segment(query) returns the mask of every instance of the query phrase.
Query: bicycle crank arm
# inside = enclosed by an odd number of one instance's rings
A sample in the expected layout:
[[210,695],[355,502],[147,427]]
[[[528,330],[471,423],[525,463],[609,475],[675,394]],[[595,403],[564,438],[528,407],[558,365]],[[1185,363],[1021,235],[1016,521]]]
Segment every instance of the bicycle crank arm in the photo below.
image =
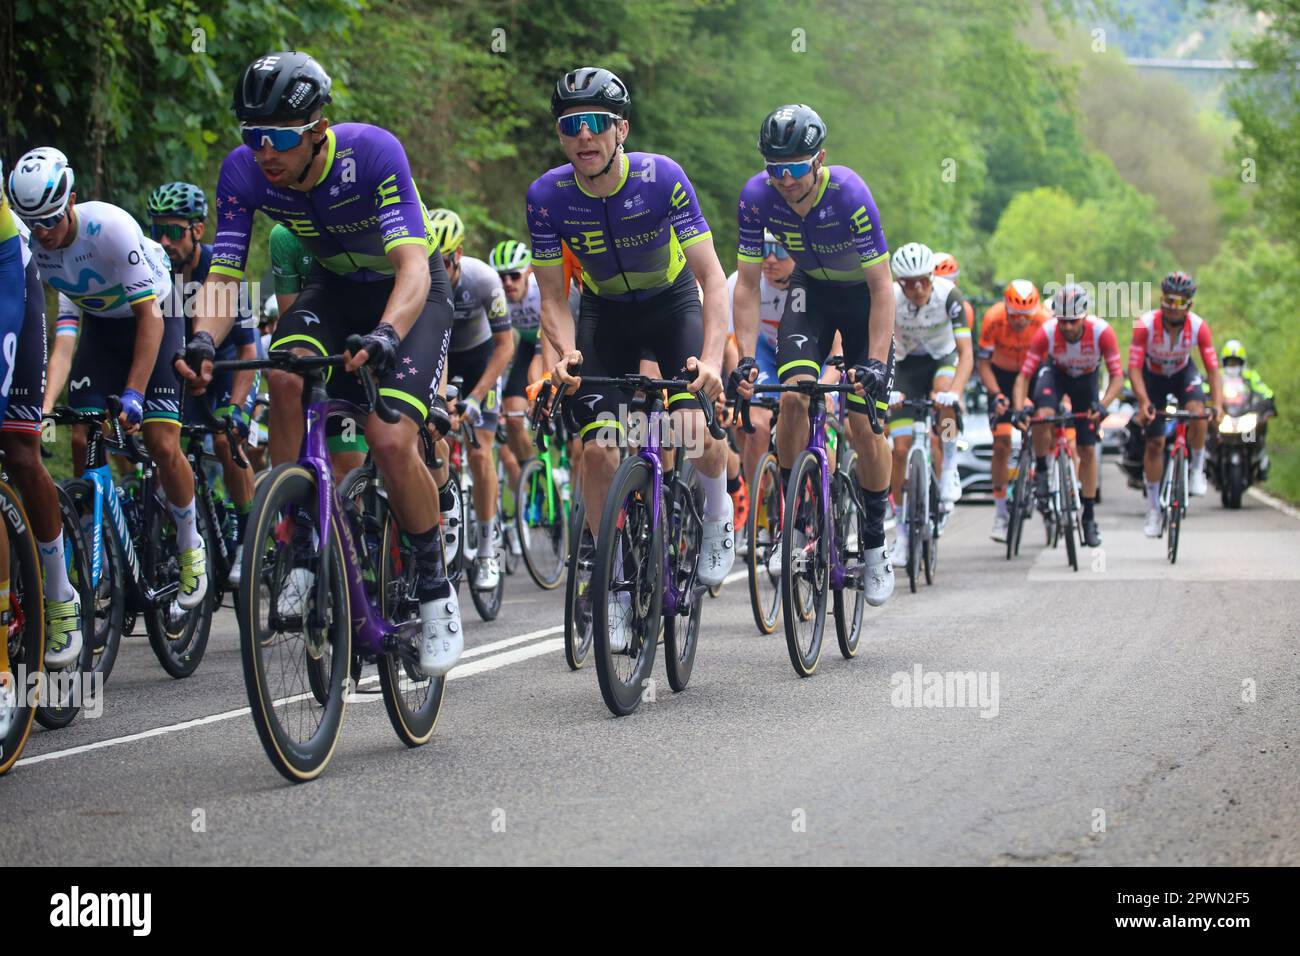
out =
[[148,603],[153,607],[160,607],[167,603],[172,599],[179,590],[179,582],[172,582],[157,590],[149,589],[145,589],[145,597]]

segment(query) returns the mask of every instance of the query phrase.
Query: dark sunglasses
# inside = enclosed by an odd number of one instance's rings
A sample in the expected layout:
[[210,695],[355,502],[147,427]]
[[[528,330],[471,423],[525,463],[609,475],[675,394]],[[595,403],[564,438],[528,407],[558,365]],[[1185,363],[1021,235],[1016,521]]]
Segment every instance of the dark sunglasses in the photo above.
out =
[[1075,324],[1083,321],[1083,317],[1079,317],[1059,316],[1055,316],[1058,323]]
[[264,143],[269,143],[273,149],[279,152],[285,152],[299,145],[305,132],[315,127],[320,122],[318,120],[301,126],[293,127],[277,127],[241,126],[241,134],[244,144],[255,152],[261,149]]
[[192,226],[171,223],[167,224],[151,223],[151,236],[156,241],[165,238],[174,243],[181,241]]
[[765,258],[771,256],[781,260],[789,258],[789,253],[780,243],[765,242],[763,256]]
[[30,228],[38,228],[46,230],[54,228],[62,222],[67,213],[66,209],[54,215],[38,218],[18,217]]
[[500,274],[503,279],[509,279],[512,281],[520,281],[523,277],[523,272],[516,271],[502,273]]
[[1190,307],[1192,300],[1189,298],[1174,296],[1164,296],[1160,299],[1162,308],[1176,310],[1185,310]]
[[567,137],[575,137],[579,135],[584,124],[593,135],[599,135],[609,129],[618,118],[616,114],[605,112],[583,112],[565,115],[558,119],[558,127],[561,134]]
[[778,181],[783,180],[786,175],[797,180],[808,174],[814,165],[814,161],[810,160],[805,162],[791,163],[787,162],[781,163],[766,163],[766,169],[770,178]]

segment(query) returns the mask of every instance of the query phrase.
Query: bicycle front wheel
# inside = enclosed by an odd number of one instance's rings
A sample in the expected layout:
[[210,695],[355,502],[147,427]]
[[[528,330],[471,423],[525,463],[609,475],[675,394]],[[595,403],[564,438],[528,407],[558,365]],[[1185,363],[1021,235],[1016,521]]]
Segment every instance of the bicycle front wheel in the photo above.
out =
[[[217,531],[211,527],[208,513],[195,496],[199,534],[205,541],[208,586],[206,595],[198,606],[188,611],[181,608],[175,596],[158,599],[145,614],[145,623],[151,646],[164,670],[177,680],[192,675],[202,661],[209,635],[218,586],[213,570],[212,552]],[[155,592],[178,585],[180,557],[175,525],[159,497],[160,489],[152,488],[145,492],[142,502],[147,514],[142,559],[144,584]]]
[[[246,689],[259,739],[276,770],[293,783],[309,781],[323,773],[335,750],[346,705],[346,684],[351,662],[351,623],[342,544],[334,527],[325,542],[317,541],[318,503],[316,475],[298,464],[279,465],[258,487],[247,525],[239,607],[242,659]],[[315,576],[326,573],[329,580],[318,583]]]
[[669,520],[667,531],[671,557],[670,566],[675,575],[674,588],[680,595],[680,600],[689,602],[689,610],[683,613],[681,607],[664,619],[665,664],[670,687],[675,693],[684,690],[690,678],[697,649],[704,593],[709,589],[697,582],[697,570],[702,547],[704,494],[694,467],[689,463],[682,466],[677,479],[669,491],[665,514]]
[[639,457],[628,457],[619,467],[610,486],[600,526],[592,575],[593,634],[598,677],[602,695],[611,712],[620,717],[636,711],[644,693],[651,689],[650,680],[662,616],[663,558],[663,526],[654,520],[653,477],[649,463]]
[[1061,455],[1058,459],[1058,472],[1061,509],[1061,525],[1066,547],[1067,560],[1072,569],[1077,573],[1078,567],[1077,542],[1078,516],[1074,507],[1075,495],[1075,478],[1072,458],[1068,455]]
[[1028,441],[1026,436],[1017,463],[1017,473],[1007,505],[1008,509],[1009,521],[1006,546],[1006,556],[1008,560],[1018,555],[1024,523],[1032,509],[1030,498],[1032,485],[1030,472],[1031,466],[1029,455],[1024,452]]
[[921,570],[920,565],[923,538],[925,537],[928,518],[925,500],[926,488],[931,469],[923,451],[914,444],[908,458],[907,473],[906,506],[908,541],[907,571],[911,593],[916,593]]
[[58,492],[67,574],[81,607],[82,650],[77,659],[59,672],[50,672],[44,701],[37,709],[36,720],[47,729],[58,729],[70,725],[89,694],[97,690],[92,683],[96,659],[94,643],[95,610],[94,606],[95,592],[92,584],[89,559],[81,536],[79,519],[70,497],[61,487]]
[[865,606],[865,549],[862,544],[864,514],[853,472],[846,468],[844,472],[835,474],[832,489],[836,544],[839,550],[841,566],[846,572],[842,587],[833,590],[833,608],[837,637],[842,657],[849,660],[856,655],[862,632],[862,624]]
[[[826,525],[820,460],[811,452],[804,450],[797,459],[787,488],[785,510],[787,521],[781,540],[783,604],[787,648],[792,665],[799,676],[808,677],[815,671],[822,649],[829,578],[829,534]],[[810,612],[806,616],[799,612],[806,607]]]
[[780,547],[780,534],[784,496],[777,459],[773,453],[767,451],[759,461],[751,485],[753,491],[747,523],[748,552],[746,557],[751,606],[755,622],[761,633],[770,634],[775,630],[781,607],[782,586],[779,576],[774,576],[769,569],[770,556]]
[[571,670],[578,670],[584,665],[592,644],[592,599],[591,584],[595,547],[591,532],[586,526],[585,505],[579,499],[571,514],[572,527],[569,535],[570,547],[565,599],[564,646],[566,661]]
[[0,510],[3,514],[4,532],[8,538],[10,593],[9,618],[4,625],[7,636],[8,670],[0,679],[6,681],[16,700],[7,731],[0,741],[0,775],[7,773],[19,759],[28,739],[37,710],[31,699],[32,693],[44,678],[44,599],[40,561],[36,541],[20,497],[7,483],[0,481]]
[[564,572],[568,553],[569,523],[560,488],[555,482],[547,459],[539,455],[531,459],[522,470],[516,496],[515,525],[525,565],[534,582],[543,589],[550,590],[557,587]]
[[1176,564],[1182,520],[1186,504],[1186,476],[1187,470],[1185,453],[1180,450],[1175,452],[1170,461],[1171,472],[1168,504],[1166,510],[1167,536],[1167,556],[1171,564]]

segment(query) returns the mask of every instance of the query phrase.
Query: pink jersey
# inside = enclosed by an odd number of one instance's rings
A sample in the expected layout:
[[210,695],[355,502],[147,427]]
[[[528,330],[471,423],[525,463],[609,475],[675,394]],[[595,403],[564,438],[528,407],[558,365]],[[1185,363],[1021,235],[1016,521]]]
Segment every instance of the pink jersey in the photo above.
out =
[[1045,359],[1072,378],[1095,373],[1104,357],[1110,376],[1122,375],[1122,366],[1115,333],[1108,323],[1096,317],[1090,316],[1084,319],[1084,330],[1078,341],[1069,342],[1060,330],[1057,318],[1052,318],[1043,323],[1034,336],[1021,369],[1021,373],[1030,379]]
[[1194,343],[1199,350],[1206,370],[1217,369],[1219,364],[1208,323],[1196,313],[1189,313],[1180,331],[1167,330],[1162,318],[1161,310],[1153,310],[1144,314],[1135,322],[1129,356],[1129,369],[1145,368],[1155,374],[1166,377],[1176,374],[1188,364]]

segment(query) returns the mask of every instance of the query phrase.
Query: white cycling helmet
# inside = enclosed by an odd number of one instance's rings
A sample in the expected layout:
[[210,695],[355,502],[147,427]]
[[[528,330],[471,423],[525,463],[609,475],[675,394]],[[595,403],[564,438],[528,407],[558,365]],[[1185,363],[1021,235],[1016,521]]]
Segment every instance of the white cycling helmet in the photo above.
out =
[[74,175],[65,155],[53,147],[42,147],[28,151],[16,163],[8,178],[8,192],[15,213],[23,219],[32,220],[58,215],[66,208],[74,185]]
[[896,278],[928,277],[933,274],[935,266],[935,256],[929,247],[923,244],[913,242],[904,245],[895,251],[891,260],[891,268]]

